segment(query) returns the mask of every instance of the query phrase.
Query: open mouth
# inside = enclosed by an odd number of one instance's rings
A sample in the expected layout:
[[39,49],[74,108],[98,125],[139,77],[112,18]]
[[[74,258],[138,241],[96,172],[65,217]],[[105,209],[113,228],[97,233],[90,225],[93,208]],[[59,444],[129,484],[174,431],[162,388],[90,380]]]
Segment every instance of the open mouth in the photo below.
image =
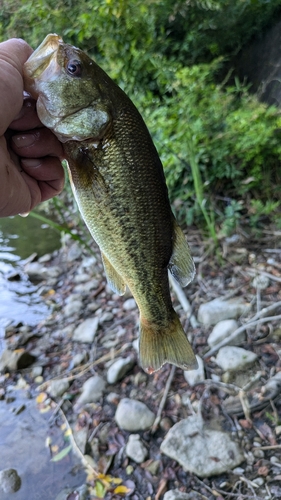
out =
[[26,78],[31,79],[38,78],[46,69],[49,65],[51,60],[58,49],[60,43],[63,43],[63,41],[58,35],[54,34],[49,34],[43,41],[40,45],[33,53],[26,62],[24,66],[24,73]]

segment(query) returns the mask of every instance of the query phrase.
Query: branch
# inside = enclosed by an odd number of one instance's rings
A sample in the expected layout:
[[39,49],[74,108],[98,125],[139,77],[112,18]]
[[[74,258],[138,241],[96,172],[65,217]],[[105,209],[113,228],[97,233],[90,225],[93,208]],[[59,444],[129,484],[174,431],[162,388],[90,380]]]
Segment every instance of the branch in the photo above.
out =
[[185,293],[184,292],[180,286],[173,277],[169,274],[169,280],[172,287],[184,311],[189,317],[190,323],[193,328],[197,328],[199,325],[196,318],[192,313],[192,309],[190,304],[186,297]]
[[[215,353],[222,347],[227,345],[234,340],[236,340],[236,337],[242,332],[259,324],[268,322],[273,321],[279,320],[281,319],[281,315],[278,315],[274,316],[270,316],[265,318],[261,318],[256,321],[251,321],[247,323],[240,327],[236,330],[228,337],[217,344],[211,349],[206,353],[204,354],[203,359],[205,359],[211,356]],[[263,313],[262,312],[261,310],[259,314]]]

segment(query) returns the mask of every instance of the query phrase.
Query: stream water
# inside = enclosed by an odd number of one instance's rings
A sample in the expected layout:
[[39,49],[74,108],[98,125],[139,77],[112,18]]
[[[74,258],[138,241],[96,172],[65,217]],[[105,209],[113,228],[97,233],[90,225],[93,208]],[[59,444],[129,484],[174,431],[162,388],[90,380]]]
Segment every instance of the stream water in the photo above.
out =
[[[60,247],[60,235],[52,229],[47,226],[43,226],[39,220],[30,216],[26,218],[18,216],[14,217],[0,219],[0,340],[3,333],[3,328],[10,323],[18,323],[24,318],[26,324],[35,325],[48,315],[48,308],[36,293],[37,287],[33,285],[22,271],[23,261],[35,252],[40,256],[53,251]],[[16,273],[20,274],[20,280],[9,279]]]
[[[55,500],[60,491],[67,487],[73,489],[85,481],[85,473],[78,458],[71,452],[62,460],[56,463],[51,461],[50,451],[46,445],[46,438],[51,436],[53,444],[57,442],[63,448],[63,433],[58,426],[48,423],[52,415],[44,416],[38,410],[34,400],[22,395],[20,391],[13,391],[12,396],[9,392],[9,398],[0,402],[0,469],[11,468],[16,469],[21,478],[21,488],[12,497],[16,500]],[[12,218],[0,219],[0,356],[5,347],[4,335],[6,325],[22,322],[32,326],[37,324],[49,314],[49,309],[38,294],[36,285],[32,284],[23,271],[24,260],[34,253],[40,256],[53,251],[60,247],[60,234],[48,227],[42,225],[41,221],[30,216],[26,218],[18,216]],[[0,487],[0,499],[7,500],[11,498],[11,493],[5,494]],[[17,415],[15,409],[22,405],[23,410]],[[65,499],[67,494],[58,497]],[[0,385],[4,378],[0,376]],[[14,279],[17,274],[19,279]]]

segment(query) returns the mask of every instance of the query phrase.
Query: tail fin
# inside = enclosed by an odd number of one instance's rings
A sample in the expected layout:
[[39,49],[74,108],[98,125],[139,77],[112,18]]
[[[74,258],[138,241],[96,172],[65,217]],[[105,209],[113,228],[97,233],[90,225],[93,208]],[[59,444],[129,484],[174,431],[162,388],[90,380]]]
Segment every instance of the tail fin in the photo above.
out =
[[154,323],[140,321],[140,361],[141,365],[146,372],[150,374],[159,369],[166,362],[171,363],[185,370],[196,369],[198,365],[196,358],[190,345],[186,337],[179,319],[175,311],[172,320],[164,330]]

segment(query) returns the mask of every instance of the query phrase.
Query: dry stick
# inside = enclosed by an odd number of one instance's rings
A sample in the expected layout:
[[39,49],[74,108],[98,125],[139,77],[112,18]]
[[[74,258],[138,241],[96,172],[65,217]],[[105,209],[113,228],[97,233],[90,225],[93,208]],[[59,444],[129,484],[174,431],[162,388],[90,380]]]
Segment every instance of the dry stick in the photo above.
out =
[[[67,429],[69,432],[70,444],[71,442],[73,452],[77,455],[80,459],[85,468],[89,471],[97,478],[101,475],[96,471],[87,459],[83,454],[75,440],[71,427],[65,414],[61,408],[59,406],[58,410],[56,407],[55,412],[60,414],[65,424]],[[57,404],[56,402],[52,400],[53,402],[56,406],[57,408]]]
[[281,307],[281,301],[279,301],[275,303],[265,308],[264,308],[259,312],[252,317],[250,321],[254,321],[260,318],[260,317],[264,316],[270,312],[271,312],[279,307]]
[[272,316],[264,318],[261,318],[256,321],[251,321],[245,324],[236,330],[228,337],[217,344],[211,349],[206,353],[204,354],[203,359],[205,359],[211,356],[215,353],[222,347],[226,345],[229,345],[229,343],[236,339],[237,336],[244,331],[257,325],[260,323],[264,323],[272,321],[280,320],[281,319],[281,315],[275,315],[277,316]]
[[190,304],[186,297],[184,292],[180,286],[176,281],[170,274],[169,276],[169,280],[172,287],[182,307],[186,314],[190,316],[189,318],[191,326],[194,328],[197,328],[199,324],[198,323],[195,316],[192,313],[192,309]]
[[[37,391],[43,391],[47,388],[51,381],[55,380],[62,379],[62,378],[68,381],[78,378],[82,376],[93,367],[98,364],[109,360],[112,359],[112,353],[110,352],[92,362],[89,362],[83,365],[72,370],[70,375],[64,374],[62,374],[46,381],[41,384],[41,385],[37,387]],[[121,348],[114,352],[114,356],[115,355],[119,354],[128,348],[130,344],[129,343],[125,344],[121,347]],[[77,368],[81,370],[79,373],[73,373],[77,371]]]
[[280,449],[281,447],[281,445],[269,445],[267,446],[262,446],[258,447],[258,449],[263,450],[269,450]]
[[174,377],[176,367],[172,364],[168,379],[167,380],[164,392],[160,403],[159,406],[155,420],[151,429],[151,433],[154,434],[156,431],[158,427],[159,423],[161,419],[162,412],[164,408],[170,388],[172,381]]
[[256,268],[246,268],[247,273],[252,276],[256,276],[257,272],[258,273],[269,278],[274,281],[279,282],[281,282],[281,277],[278,277],[265,271],[260,270]]

